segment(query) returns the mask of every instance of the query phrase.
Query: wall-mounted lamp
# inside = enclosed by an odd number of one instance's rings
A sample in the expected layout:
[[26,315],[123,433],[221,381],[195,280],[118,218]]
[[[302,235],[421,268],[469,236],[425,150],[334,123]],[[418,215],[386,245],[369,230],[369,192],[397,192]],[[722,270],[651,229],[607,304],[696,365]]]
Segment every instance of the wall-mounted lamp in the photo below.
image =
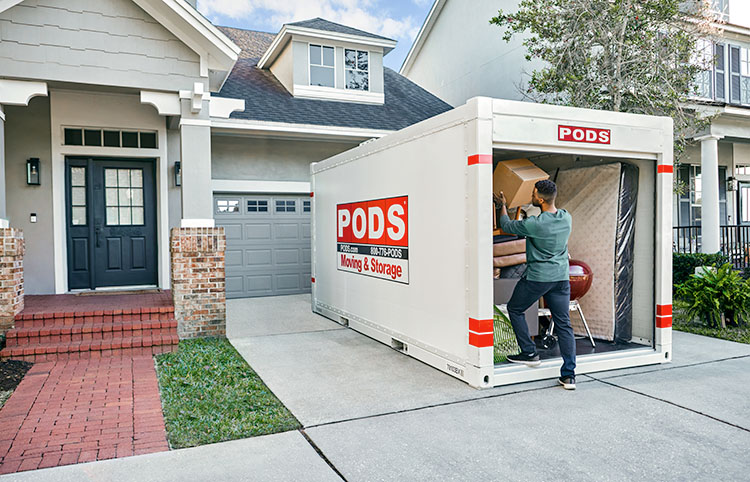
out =
[[28,185],[40,185],[40,160],[37,158],[31,158],[27,160],[26,167],[27,167],[26,172],[27,178],[26,180]]
[[736,178],[730,176],[727,180],[727,191],[736,191],[738,186],[737,187],[737,182]]
[[175,186],[181,186],[181,163],[180,161],[176,161],[174,165],[174,178]]

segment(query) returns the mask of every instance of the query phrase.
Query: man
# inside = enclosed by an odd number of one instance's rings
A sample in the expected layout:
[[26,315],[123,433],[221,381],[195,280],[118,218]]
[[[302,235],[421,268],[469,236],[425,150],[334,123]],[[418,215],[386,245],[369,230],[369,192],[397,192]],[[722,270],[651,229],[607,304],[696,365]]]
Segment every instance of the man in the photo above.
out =
[[549,180],[536,182],[531,202],[541,209],[541,214],[518,221],[513,221],[509,219],[504,193],[494,198],[501,208],[500,227],[504,232],[526,237],[527,270],[519,281],[507,306],[509,315],[521,352],[520,354],[506,357],[510,362],[538,366],[541,362],[534,343],[530,337],[524,313],[535,302],[543,297],[554,321],[563,362],[559,383],[566,389],[575,390],[575,370],[576,362],[575,341],[569,317],[570,291],[568,253],[567,243],[571,232],[572,220],[568,212],[555,206],[557,191],[555,183]]

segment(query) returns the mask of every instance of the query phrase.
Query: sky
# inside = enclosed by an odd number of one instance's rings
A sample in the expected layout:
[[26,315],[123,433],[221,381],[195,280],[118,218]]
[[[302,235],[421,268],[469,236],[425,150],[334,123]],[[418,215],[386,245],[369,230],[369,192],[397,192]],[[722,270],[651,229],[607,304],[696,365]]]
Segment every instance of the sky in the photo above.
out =
[[385,66],[398,71],[425,19],[434,0],[198,0],[197,7],[200,12],[216,25],[278,33],[283,24],[318,17],[396,40],[398,43],[396,48],[384,57]]

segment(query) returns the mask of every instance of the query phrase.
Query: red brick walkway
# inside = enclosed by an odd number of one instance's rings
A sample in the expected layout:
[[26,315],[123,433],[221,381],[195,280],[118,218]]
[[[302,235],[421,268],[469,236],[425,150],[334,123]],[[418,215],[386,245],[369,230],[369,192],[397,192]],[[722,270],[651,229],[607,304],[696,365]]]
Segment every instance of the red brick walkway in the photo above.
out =
[[168,450],[165,428],[153,358],[149,357],[110,357],[74,361],[42,362],[35,364],[0,411],[0,473],[8,473]]

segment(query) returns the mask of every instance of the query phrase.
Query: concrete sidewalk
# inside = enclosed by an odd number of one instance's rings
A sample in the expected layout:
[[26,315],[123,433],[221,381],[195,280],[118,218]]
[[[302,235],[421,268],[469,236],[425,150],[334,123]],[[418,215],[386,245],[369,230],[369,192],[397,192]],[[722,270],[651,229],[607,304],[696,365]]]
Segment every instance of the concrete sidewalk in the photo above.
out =
[[578,391],[567,393],[550,380],[479,391],[368,338],[310,312],[309,295],[230,301],[228,333],[233,344],[305,427],[300,431],[144,456],[23,473],[2,480],[201,480],[209,477],[215,480],[516,480],[746,480],[748,464],[747,449],[750,444],[750,387],[745,383],[750,366],[750,346],[674,332],[674,363],[578,376]]

